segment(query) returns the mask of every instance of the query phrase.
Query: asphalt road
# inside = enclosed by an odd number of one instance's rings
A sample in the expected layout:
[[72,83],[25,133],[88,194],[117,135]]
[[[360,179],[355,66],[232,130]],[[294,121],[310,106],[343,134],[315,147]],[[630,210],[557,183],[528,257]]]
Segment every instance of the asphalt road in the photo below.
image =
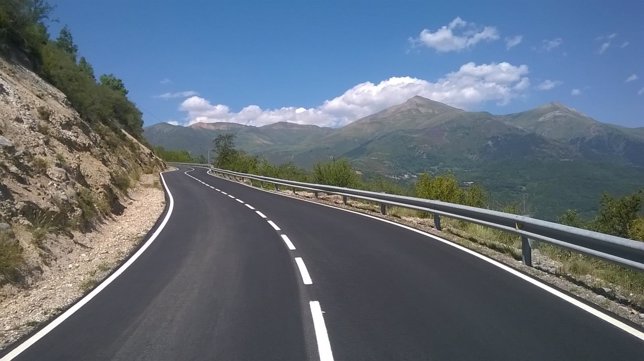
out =
[[16,360],[424,360],[639,360],[644,354],[644,341],[520,278],[466,252],[413,231],[367,217],[261,191],[207,175],[203,169],[181,170],[163,175],[174,198],[174,211],[154,243],[123,273],[83,307],[18,356]]

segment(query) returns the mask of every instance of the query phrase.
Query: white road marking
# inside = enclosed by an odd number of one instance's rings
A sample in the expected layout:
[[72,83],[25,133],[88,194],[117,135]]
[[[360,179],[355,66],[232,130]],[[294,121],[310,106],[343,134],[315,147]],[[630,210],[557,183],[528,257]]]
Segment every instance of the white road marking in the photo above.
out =
[[236,199],[236,201],[242,204],[244,204],[244,202],[242,200],[238,199]]
[[234,199],[236,198],[232,195],[228,194],[228,197],[232,199]]
[[265,219],[267,218],[262,212],[258,211],[255,212],[260,216],[260,217]]
[[287,235],[283,234],[282,233],[281,237],[287,246],[291,251],[296,250],[295,246],[294,245],[288,237]]
[[280,231],[281,230],[273,221],[269,220],[268,219],[269,226],[270,224],[272,228],[273,227],[276,231]]
[[342,211],[370,218],[412,231],[423,235],[470,254],[476,257],[516,276],[571,304],[612,325],[630,334],[643,341],[644,341],[644,333],[607,314],[569,296],[538,280],[523,274],[495,260],[459,245],[426,232],[401,224],[378,217],[355,211],[336,207],[290,196],[282,194],[276,193],[246,185],[248,187],[260,191],[285,197],[292,199]]
[[334,360],[329,339],[327,330],[325,324],[323,315],[319,301],[310,301],[310,306],[318,348],[318,350],[320,361],[332,361]]
[[252,210],[255,210],[255,208],[249,204],[245,204],[246,206],[247,207]]
[[221,192],[221,190],[217,188],[214,189],[218,192]]
[[412,231],[458,249],[493,265],[561,299],[622,330],[644,341],[644,333],[607,314],[588,305],[538,280],[524,274],[500,262],[469,249],[465,247],[451,242],[429,233],[401,224],[374,216],[350,210],[335,207],[306,200],[301,200],[303,201],[351,213],[370,218]]
[[226,192],[222,191],[221,193],[224,195],[228,195]]
[[304,284],[306,285],[310,285],[312,284],[312,280],[305,264],[302,258],[300,257],[295,257],[295,261],[297,265],[301,275]]
[[12,360],[50,332],[75,313],[96,296],[119,276],[136,261],[155,240],[162,231],[169,220],[172,214],[174,206],[174,202],[173,197],[166,183],[162,173],[160,175],[169,199],[169,205],[166,215],[160,225],[150,237],[147,242],[140,247],[126,262],[88,294],[38,332],[29,338],[3,357],[0,361],[7,361]]

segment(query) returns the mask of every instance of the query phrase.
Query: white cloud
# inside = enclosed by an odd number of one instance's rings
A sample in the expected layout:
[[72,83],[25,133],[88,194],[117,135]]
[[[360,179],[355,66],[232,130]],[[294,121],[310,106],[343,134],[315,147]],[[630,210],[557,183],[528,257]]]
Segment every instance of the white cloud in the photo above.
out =
[[508,50],[518,45],[522,42],[523,38],[523,36],[521,35],[516,35],[514,36],[505,38],[506,48]]
[[559,47],[563,44],[563,39],[561,38],[555,38],[553,39],[546,39],[542,40],[541,48],[540,48],[542,51],[549,52]]
[[633,74],[628,77],[627,77],[625,81],[626,83],[634,81],[638,79],[638,75],[637,74]]
[[[617,33],[613,33],[608,35],[603,36],[599,36],[595,39],[602,42],[597,52],[601,55],[602,54],[609,49],[612,45],[613,40],[617,37]],[[628,46],[628,42],[624,42],[620,47],[622,48]]]
[[315,108],[285,107],[274,109],[263,109],[256,105],[250,105],[237,112],[232,112],[226,105],[214,104],[201,97],[195,96],[186,99],[180,106],[180,110],[187,113],[186,124],[192,124],[198,122],[231,122],[259,126],[284,121],[302,124],[313,124],[321,126],[340,127],[358,119],[403,102],[412,97],[418,95],[457,107],[465,108],[491,101],[502,105],[523,94],[530,84],[527,75],[529,71],[526,65],[515,66],[506,62],[477,65],[471,62],[461,66],[459,70],[447,74],[434,82],[411,77],[393,77],[375,84],[371,82],[361,83],[346,91],[341,95],[329,100]]
[[482,28],[478,27],[473,23],[469,23],[463,20],[458,16],[446,26],[443,26],[434,32],[427,29],[423,29],[417,38],[410,39],[412,44],[424,46],[434,49],[439,52],[443,52],[458,51],[472,47],[482,41],[491,41],[499,39],[499,34],[496,28],[491,26],[486,26]]
[[166,99],[182,98],[186,98],[194,96],[199,95],[199,93],[195,91],[189,90],[190,91],[170,92],[164,93],[155,97],[157,98]]
[[581,94],[581,90],[577,88],[571,90],[571,95],[573,96],[577,96]]
[[161,80],[160,83],[161,84],[165,85],[167,84],[171,84],[172,82],[169,78],[165,78]]
[[165,122],[171,125],[178,126],[179,124],[179,122],[178,121],[170,120]]
[[629,46],[630,42],[628,41],[624,41],[620,46],[620,48],[624,48],[628,46]]
[[640,89],[637,94],[640,95],[644,94],[644,87]]
[[548,80],[545,80],[538,85],[537,84],[537,89],[544,91],[553,89],[554,88],[562,84],[562,82],[560,81],[555,80],[555,81],[547,79]]

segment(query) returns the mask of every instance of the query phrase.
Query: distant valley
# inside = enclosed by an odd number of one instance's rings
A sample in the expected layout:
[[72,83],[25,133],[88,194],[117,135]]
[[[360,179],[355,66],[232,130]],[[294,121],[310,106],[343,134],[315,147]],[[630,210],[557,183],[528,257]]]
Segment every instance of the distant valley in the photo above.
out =
[[258,127],[229,123],[198,123],[185,128],[164,123],[144,128],[144,136],[151,144],[171,149],[181,149],[207,157],[213,138],[222,133],[235,133],[237,147],[250,153],[260,155],[275,163],[292,162],[307,169],[319,161],[342,157],[348,158],[356,168],[368,176],[375,174],[409,182],[419,173],[441,174],[452,171],[461,181],[481,183],[491,194],[491,207],[496,208],[503,204],[514,203],[527,213],[541,218],[554,219],[567,209],[576,209],[583,215],[590,216],[595,212],[601,192],[622,195],[644,188],[644,128],[625,128],[599,122],[561,104],[552,103],[524,112],[506,115],[495,115],[484,112],[468,112],[421,97],[413,97],[406,102],[358,120],[344,127],[336,129],[290,123],[279,123]]

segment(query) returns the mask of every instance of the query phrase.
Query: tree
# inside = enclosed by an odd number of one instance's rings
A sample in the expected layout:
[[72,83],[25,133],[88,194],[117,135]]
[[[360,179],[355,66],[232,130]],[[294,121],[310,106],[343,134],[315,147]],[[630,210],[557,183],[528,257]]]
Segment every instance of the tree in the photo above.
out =
[[107,87],[122,94],[123,96],[127,96],[128,92],[122,80],[118,78],[112,74],[104,74],[100,76],[100,85]]
[[341,187],[357,187],[359,184],[359,179],[355,171],[346,159],[340,159],[338,160],[334,160],[327,162],[322,162],[315,164],[313,171],[313,176],[314,182],[324,184]]
[[74,44],[72,34],[66,24],[60,31],[59,35],[56,41],[56,45],[70,55],[74,61],[76,61],[76,57],[78,50],[77,44]]
[[79,61],[78,65],[81,71],[93,80],[96,81],[94,70],[91,64],[87,61],[85,57],[81,57]]
[[558,219],[559,223],[570,226],[580,228],[585,228],[586,226],[585,222],[581,218],[576,210],[568,209]]
[[213,165],[218,168],[229,168],[232,164],[238,152],[235,148],[234,142],[235,136],[234,134],[227,133],[218,135],[213,141],[213,151],[216,155],[213,161]]
[[593,223],[593,228],[597,231],[604,233],[628,238],[631,232],[631,228],[638,217],[638,212],[640,211],[642,200],[642,189],[639,192],[619,198],[614,198],[604,192],[600,202],[600,208],[599,213]]
[[478,207],[485,207],[487,203],[488,198],[487,194],[485,190],[481,185],[475,184],[465,189],[464,194],[464,204],[469,206]]

